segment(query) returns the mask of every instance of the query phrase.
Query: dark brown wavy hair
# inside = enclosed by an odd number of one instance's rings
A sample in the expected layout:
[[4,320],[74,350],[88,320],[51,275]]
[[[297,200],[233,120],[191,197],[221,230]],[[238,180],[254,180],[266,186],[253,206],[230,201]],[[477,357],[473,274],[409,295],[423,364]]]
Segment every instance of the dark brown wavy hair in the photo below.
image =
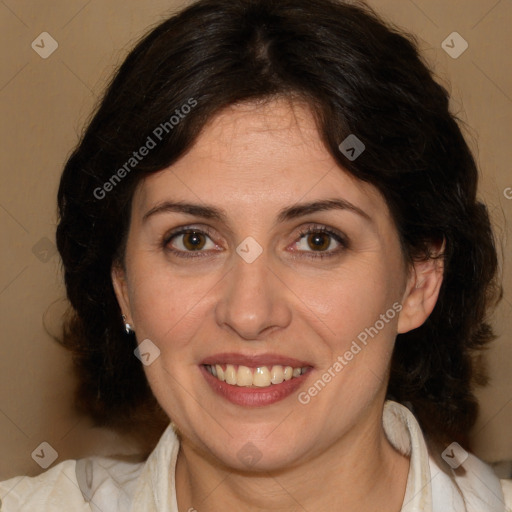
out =
[[[497,253],[486,207],[477,199],[478,170],[454,114],[449,111],[449,96],[420,57],[415,39],[382,20],[366,5],[326,0],[200,0],[159,25],[139,42],[118,70],[78,145],[65,165],[58,193],[59,220],[57,238],[71,308],[65,322],[61,343],[71,350],[79,381],[76,391],[76,409],[92,417],[95,424],[155,440],[169,420],[154,398],[138,359],[134,355],[135,337],[125,334],[110,275],[113,262],[122,260],[133,192],[141,179],[174,163],[192,146],[205,123],[229,104],[282,97],[306,102],[313,112],[325,147],[341,166],[358,179],[373,184],[385,197],[398,231],[407,262],[430,257],[429,245],[444,238],[444,279],[436,307],[425,323],[413,331],[397,336],[387,396],[412,408],[427,436],[438,442],[458,441],[467,446],[467,433],[476,420],[477,404],[473,392],[475,384],[485,383],[476,357],[494,336],[486,316],[502,295],[497,279]],[[364,142],[366,150],[352,162],[337,147],[351,133]],[[150,136],[156,143],[145,157],[125,165]]]

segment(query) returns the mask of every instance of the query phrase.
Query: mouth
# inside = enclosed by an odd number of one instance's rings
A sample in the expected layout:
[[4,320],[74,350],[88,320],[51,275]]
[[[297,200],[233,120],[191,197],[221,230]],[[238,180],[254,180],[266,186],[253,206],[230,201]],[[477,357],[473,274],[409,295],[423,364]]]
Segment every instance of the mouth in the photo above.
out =
[[299,377],[307,372],[310,367],[306,366],[300,367],[296,367],[280,365],[249,367],[249,366],[229,364],[205,364],[205,369],[214,377],[220,381],[233,386],[255,388],[268,388]]
[[306,362],[295,359],[274,354],[263,354],[254,356],[231,353],[213,355],[198,364],[202,374],[212,390],[218,395],[236,405],[250,407],[259,407],[271,405],[288,397],[298,390],[310,376],[313,366]]

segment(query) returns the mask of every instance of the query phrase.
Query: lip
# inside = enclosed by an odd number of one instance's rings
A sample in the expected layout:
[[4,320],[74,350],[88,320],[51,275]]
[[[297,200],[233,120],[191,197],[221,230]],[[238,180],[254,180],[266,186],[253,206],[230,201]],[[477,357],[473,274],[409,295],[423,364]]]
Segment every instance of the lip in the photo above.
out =
[[[298,390],[305,382],[312,370],[312,364],[297,359],[275,354],[248,355],[233,353],[221,353],[206,358],[199,364],[199,368],[206,381],[214,392],[235,405],[247,407],[262,407],[274,404],[288,397]],[[263,388],[235,386],[219,380],[208,372],[205,365],[212,365],[215,364],[225,364],[242,365],[251,367],[279,365],[297,367],[309,367],[306,373],[286,381]]]
[[252,355],[236,353],[220,353],[210,356],[209,356],[200,362],[201,365],[229,364],[236,365],[241,365],[250,367],[269,366],[275,365],[290,366],[295,368],[300,367],[313,367],[311,363],[288,357],[282,355],[269,353],[265,354]]

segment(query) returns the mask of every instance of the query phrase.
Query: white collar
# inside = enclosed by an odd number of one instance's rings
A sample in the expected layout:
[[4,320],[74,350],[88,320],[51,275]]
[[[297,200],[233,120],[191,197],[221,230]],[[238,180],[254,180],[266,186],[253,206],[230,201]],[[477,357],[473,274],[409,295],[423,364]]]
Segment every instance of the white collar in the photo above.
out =
[[[416,419],[409,409],[395,402],[387,401],[384,406],[383,417],[383,424],[387,437],[397,450],[410,457],[410,465],[405,496],[401,512],[505,512],[505,505],[500,483],[491,468],[470,453],[464,463],[465,475],[459,476],[446,464],[446,473],[429,454],[421,429]],[[162,435],[157,445],[148,458],[139,476],[132,499],[131,512],[178,512],[176,497],[175,474],[176,463],[179,449],[179,441],[170,423]]]
[[436,456],[429,453],[422,431],[416,419],[410,410],[396,402],[388,401],[384,405],[383,424],[388,439],[398,451],[410,457],[410,466],[405,496],[401,512],[505,512],[505,504],[500,482],[490,467],[476,457],[460,448],[468,456],[456,473],[441,457],[441,453]]

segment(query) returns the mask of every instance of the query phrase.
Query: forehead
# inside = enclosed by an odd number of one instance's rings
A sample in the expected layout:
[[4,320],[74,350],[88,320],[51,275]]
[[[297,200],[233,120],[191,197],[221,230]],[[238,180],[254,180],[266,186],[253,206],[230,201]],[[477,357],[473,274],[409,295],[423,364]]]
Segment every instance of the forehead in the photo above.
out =
[[137,190],[134,207],[142,213],[159,202],[173,199],[217,204],[227,210],[231,208],[235,214],[262,211],[266,213],[295,203],[335,197],[340,197],[355,204],[372,216],[378,214],[388,218],[389,213],[384,199],[375,187],[357,179],[341,168],[324,146],[310,109],[304,104],[281,99],[263,103],[249,103],[228,107],[213,118],[203,129],[192,148],[178,161],[168,168],[143,180]]

